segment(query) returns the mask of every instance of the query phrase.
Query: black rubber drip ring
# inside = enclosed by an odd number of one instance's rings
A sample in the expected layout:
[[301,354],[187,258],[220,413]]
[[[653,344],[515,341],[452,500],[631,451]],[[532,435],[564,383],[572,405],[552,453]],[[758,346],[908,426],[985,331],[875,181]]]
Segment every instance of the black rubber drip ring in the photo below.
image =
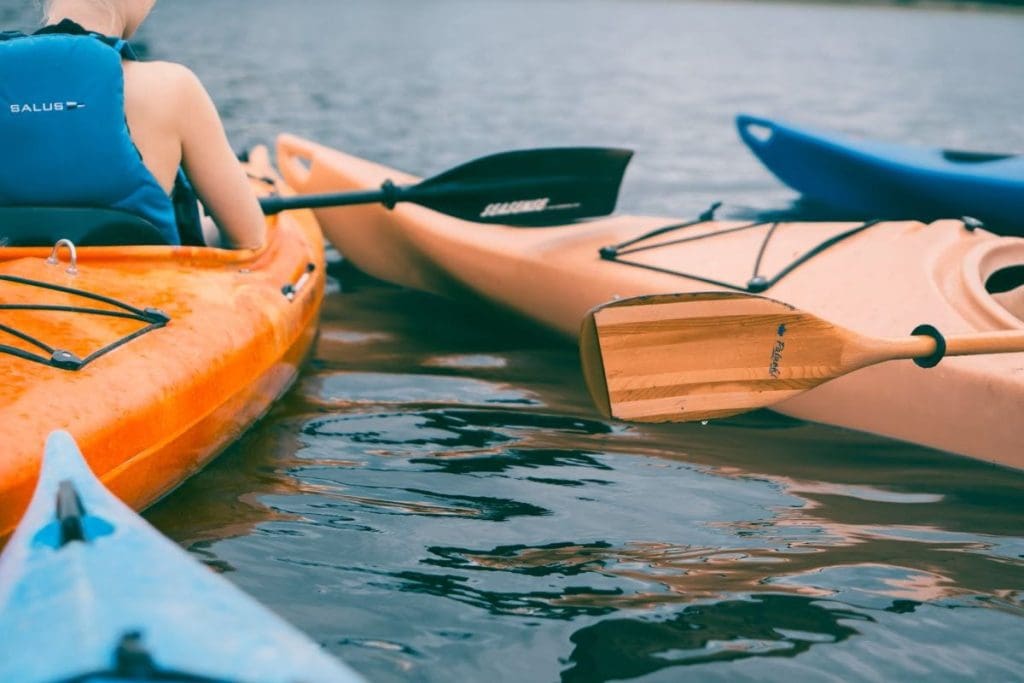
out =
[[931,325],[923,324],[915,328],[911,334],[914,336],[927,336],[933,339],[936,344],[936,349],[934,353],[928,356],[913,359],[914,363],[923,368],[931,368],[937,366],[944,357],[947,349],[947,344],[944,337],[938,329]]
[[389,210],[393,210],[398,200],[398,188],[390,179],[386,179],[382,184],[380,189],[383,195],[380,203]]

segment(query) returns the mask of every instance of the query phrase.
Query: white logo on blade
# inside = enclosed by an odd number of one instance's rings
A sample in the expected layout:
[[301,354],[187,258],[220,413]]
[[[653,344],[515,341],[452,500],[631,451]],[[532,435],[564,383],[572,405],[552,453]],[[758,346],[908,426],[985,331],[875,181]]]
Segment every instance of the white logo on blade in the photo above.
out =
[[522,200],[507,202],[492,203],[486,206],[479,217],[495,217],[531,213],[542,212],[549,206],[550,198],[539,198],[541,199]]
[[51,102],[20,104],[13,104],[9,107],[11,114],[21,114],[42,113],[61,112],[86,108],[85,104],[75,101],[60,101],[56,102]]

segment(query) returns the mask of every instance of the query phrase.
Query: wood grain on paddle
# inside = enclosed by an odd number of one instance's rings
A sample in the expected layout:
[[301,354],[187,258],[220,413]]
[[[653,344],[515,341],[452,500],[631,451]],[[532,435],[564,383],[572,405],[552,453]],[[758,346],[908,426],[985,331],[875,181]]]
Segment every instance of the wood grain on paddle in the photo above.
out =
[[[863,336],[780,302],[748,294],[715,292],[642,297],[614,302],[593,310],[582,327],[580,338],[581,358],[588,388],[601,413],[624,420],[651,422],[701,420],[723,417],[771,405],[844,374],[886,360],[926,357],[936,353],[937,342],[929,336],[912,336],[896,339],[879,339]],[[947,339],[947,355],[1024,351],[1024,332],[996,332]]]

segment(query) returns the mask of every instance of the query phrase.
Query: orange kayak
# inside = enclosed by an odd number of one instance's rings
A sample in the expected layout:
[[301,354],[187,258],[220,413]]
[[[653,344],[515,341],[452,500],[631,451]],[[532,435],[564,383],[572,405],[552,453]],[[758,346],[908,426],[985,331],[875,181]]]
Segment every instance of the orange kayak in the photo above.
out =
[[[268,243],[256,251],[170,246],[77,247],[75,272],[70,272],[70,248],[61,247],[53,264],[50,247],[0,247],[0,431],[4,436],[4,451],[0,463],[0,542],[9,535],[27,505],[36,482],[46,435],[59,428],[76,437],[90,466],[108,488],[136,510],[147,507],[196,472],[250,426],[292,384],[314,341],[325,282],[322,235],[310,211],[293,211],[268,220]],[[254,186],[263,195],[275,189],[266,178],[273,173],[265,149],[252,155]]]
[[[317,210],[317,217],[328,239],[356,266],[380,279],[446,296],[487,301],[574,339],[587,310],[612,299],[659,293],[738,290],[760,292],[868,336],[905,336],[921,324],[931,324],[947,335],[1024,328],[1024,239],[997,236],[954,219],[936,222],[832,223],[747,223],[735,221],[688,221],[659,217],[621,216],[550,228],[519,228],[466,222],[411,204],[400,204],[391,211],[375,205]],[[778,404],[776,411],[798,418],[878,434],[1010,466],[1024,467],[1024,441],[1019,424],[1024,402],[1024,353],[947,358],[929,370],[908,361],[893,361],[860,370]],[[402,185],[417,182],[416,177],[291,136],[279,138],[278,161],[285,180],[301,194],[378,188],[386,178]]]

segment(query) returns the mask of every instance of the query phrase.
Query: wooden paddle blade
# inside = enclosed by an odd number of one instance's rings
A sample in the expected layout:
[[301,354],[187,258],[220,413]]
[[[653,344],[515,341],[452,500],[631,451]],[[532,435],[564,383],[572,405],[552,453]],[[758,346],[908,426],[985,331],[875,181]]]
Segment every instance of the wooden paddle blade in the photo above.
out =
[[607,215],[614,211],[621,182],[633,152],[625,149],[580,147],[576,148],[546,148],[503,152],[469,162],[403,190],[399,200],[413,202],[443,213],[476,222],[529,226],[564,224],[582,218]]
[[594,309],[583,324],[580,337],[581,359],[589,392],[602,413],[622,420],[651,422],[703,420],[733,415],[773,404],[884,357],[872,352],[869,340],[778,301],[746,294],[717,292],[650,296],[618,301]]

